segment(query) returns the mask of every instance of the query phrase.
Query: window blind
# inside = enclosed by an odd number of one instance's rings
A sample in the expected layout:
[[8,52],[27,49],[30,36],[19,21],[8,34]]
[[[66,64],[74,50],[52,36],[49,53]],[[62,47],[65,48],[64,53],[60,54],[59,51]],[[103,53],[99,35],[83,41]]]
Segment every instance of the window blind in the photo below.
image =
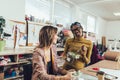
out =
[[87,31],[90,32],[95,32],[95,17],[91,16],[88,16],[87,19]]

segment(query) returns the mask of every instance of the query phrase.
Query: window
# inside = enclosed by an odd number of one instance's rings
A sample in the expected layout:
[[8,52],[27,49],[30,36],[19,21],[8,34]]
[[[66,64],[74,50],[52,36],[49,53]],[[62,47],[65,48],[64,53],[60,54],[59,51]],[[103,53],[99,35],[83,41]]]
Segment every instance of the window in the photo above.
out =
[[78,22],[80,22],[82,26],[84,31],[87,31],[87,14],[83,12],[80,11],[79,13],[79,17]]
[[59,1],[55,1],[55,6],[54,11],[55,9],[54,18],[55,23],[57,23],[61,24],[65,27],[66,27],[70,24],[72,23],[70,23],[71,19],[71,9],[69,4],[64,2],[61,0],[61,2]]
[[45,21],[50,20],[50,9],[51,11],[50,7],[51,9],[50,2],[52,0],[26,0],[26,4],[25,9],[26,7],[25,12],[27,15],[31,15],[35,17],[35,18],[39,18],[41,20]]
[[[87,39],[88,39],[94,42],[96,40],[95,33],[96,35],[95,31],[95,27],[96,21],[95,22],[96,18],[95,17],[90,15],[87,13],[83,11],[80,11],[79,13],[79,17],[78,21],[80,22],[83,27],[83,29],[86,33],[86,35]],[[85,33],[84,32],[84,34],[85,34]]]
[[96,18],[94,16],[88,15],[90,14],[82,10],[79,10],[79,16],[78,14],[79,19],[78,17],[78,22],[80,22],[83,27],[84,31],[91,32],[95,32],[95,30]]
[[95,17],[91,16],[88,16],[87,19],[87,31],[90,32],[95,32]]

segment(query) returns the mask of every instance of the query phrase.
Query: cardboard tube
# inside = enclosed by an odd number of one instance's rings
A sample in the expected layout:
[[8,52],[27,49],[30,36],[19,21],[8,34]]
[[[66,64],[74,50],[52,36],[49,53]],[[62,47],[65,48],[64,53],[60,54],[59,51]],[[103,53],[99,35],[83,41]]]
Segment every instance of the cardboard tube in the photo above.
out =
[[104,53],[104,57],[106,60],[110,60],[115,61],[118,56],[120,56],[120,52],[112,51],[108,51]]

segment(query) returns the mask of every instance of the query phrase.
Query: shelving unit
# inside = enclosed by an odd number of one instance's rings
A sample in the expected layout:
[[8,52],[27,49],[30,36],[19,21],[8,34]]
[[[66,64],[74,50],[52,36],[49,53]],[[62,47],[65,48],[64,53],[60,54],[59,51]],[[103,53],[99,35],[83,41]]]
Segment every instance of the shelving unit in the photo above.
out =
[[[35,39],[36,39],[36,37],[37,36],[37,37],[38,39],[38,35],[36,34],[40,34],[39,33],[39,30],[43,27],[41,26],[52,25],[51,23],[41,23],[43,22],[39,23],[41,22],[35,22],[27,20],[25,21],[20,21],[12,20],[8,20],[14,23],[16,24],[14,25],[19,24],[23,24],[25,28],[24,32],[25,30],[24,34],[28,37],[26,37],[26,43],[23,45],[29,46],[33,46],[34,42],[33,44],[33,41],[30,40],[34,38]],[[16,47],[16,41],[17,43],[16,39],[17,37],[15,36],[19,33],[14,32],[14,47]],[[34,34],[35,34],[37,35],[36,36],[33,35]],[[19,28],[19,25],[18,26]],[[16,31],[17,31],[17,30],[16,29]],[[36,41],[37,40],[35,40],[35,41]]]
[[[19,55],[32,55],[34,47],[22,47],[18,49],[5,49],[4,51],[0,52],[0,57],[5,56],[13,56],[15,58],[15,62],[10,62],[4,65],[0,65],[2,67],[6,67],[15,65],[19,65],[22,64],[20,65],[30,63],[29,59],[33,59],[31,58],[26,58],[26,60],[24,60],[24,59],[20,61],[20,59]],[[6,80],[10,80],[13,79],[11,80],[15,79],[14,80],[18,78],[23,78],[24,75],[20,76],[18,76],[7,78],[4,79]],[[59,52],[59,51],[63,51],[65,49],[63,48],[59,48],[55,49]]]
[[[26,57],[24,57],[25,59],[20,61],[21,58],[20,58],[20,55],[23,55],[24,56],[32,55],[33,52],[33,47],[30,48],[30,47],[23,47],[23,48],[19,48],[19,49],[6,49],[4,51],[0,52],[0,57],[4,57],[4,56],[12,56],[15,59],[15,62],[10,62],[4,65],[0,65],[0,67],[4,67],[5,68],[10,66],[14,66],[14,65],[23,65],[24,64],[30,63],[29,59],[32,59],[32,58],[26,58]],[[21,75],[18,75],[13,77],[6,78],[4,80],[13,80],[13,79],[15,80],[19,78],[23,79],[24,75],[21,76]],[[4,78],[5,72],[3,76]],[[31,57],[33,57],[31,56]],[[26,60],[25,60],[26,59]],[[4,71],[4,70],[3,70]]]
[[[20,21],[12,20],[8,20],[14,23],[20,24],[23,24],[25,26],[25,30],[24,30],[27,37],[26,36],[26,41],[25,45],[28,46],[30,46],[31,42],[29,45],[29,40],[30,42],[29,38],[31,38],[31,29],[34,28],[33,25],[36,26],[40,27],[41,28],[43,26],[48,25],[52,25],[50,24],[42,23],[30,21],[26,20],[27,21]],[[14,38],[15,36],[14,40],[15,38],[14,43],[14,48],[15,46],[17,41],[16,40],[16,33],[14,33]],[[39,34],[38,31],[37,33]],[[32,28],[31,26],[32,24]],[[15,25],[16,25],[17,24],[15,24]],[[32,31],[33,33],[33,30]]]
[[[0,67],[3,67],[3,72],[2,72],[4,75],[2,75],[4,79],[5,80],[16,80],[18,78],[23,78],[24,76],[25,75],[20,76],[8,77],[10,78],[4,77],[5,74],[5,72],[4,72],[6,68],[8,68],[15,65],[20,65],[20,66],[24,64],[30,63],[30,61],[32,58],[31,59],[32,56],[28,58],[25,57],[25,59],[20,58],[20,55],[27,56],[28,55],[32,55],[34,47],[28,47],[24,46],[26,47],[13,48],[15,49],[11,48],[13,49],[9,48],[7,48],[3,51],[0,52],[0,57],[9,56],[7,57],[12,56],[14,59],[14,61],[7,62],[7,64],[1,64],[0,62]],[[30,25],[32,25],[37,26],[41,28],[41,27],[46,25],[50,25],[52,24],[48,24],[35,22],[28,21],[28,26],[27,28],[26,22],[19,21],[13,20],[9,20],[15,23],[15,24],[18,23],[16,24],[21,24],[25,25],[26,29],[25,31],[27,32],[25,32],[29,38],[30,36],[28,32],[29,32],[29,31],[28,27],[29,29]],[[62,51],[65,49],[63,48],[57,48],[57,51]],[[31,26],[32,27],[34,26]]]

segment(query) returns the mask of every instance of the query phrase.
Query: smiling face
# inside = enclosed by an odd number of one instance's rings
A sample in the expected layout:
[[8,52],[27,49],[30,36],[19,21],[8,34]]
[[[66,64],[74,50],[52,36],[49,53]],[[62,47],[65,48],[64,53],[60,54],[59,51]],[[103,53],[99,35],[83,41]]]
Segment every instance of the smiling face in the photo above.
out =
[[75,37],[82,37],[83,35],[83,29],[80,27],[76,25],[74,25],[74,27],[73,25],[71,29]]

